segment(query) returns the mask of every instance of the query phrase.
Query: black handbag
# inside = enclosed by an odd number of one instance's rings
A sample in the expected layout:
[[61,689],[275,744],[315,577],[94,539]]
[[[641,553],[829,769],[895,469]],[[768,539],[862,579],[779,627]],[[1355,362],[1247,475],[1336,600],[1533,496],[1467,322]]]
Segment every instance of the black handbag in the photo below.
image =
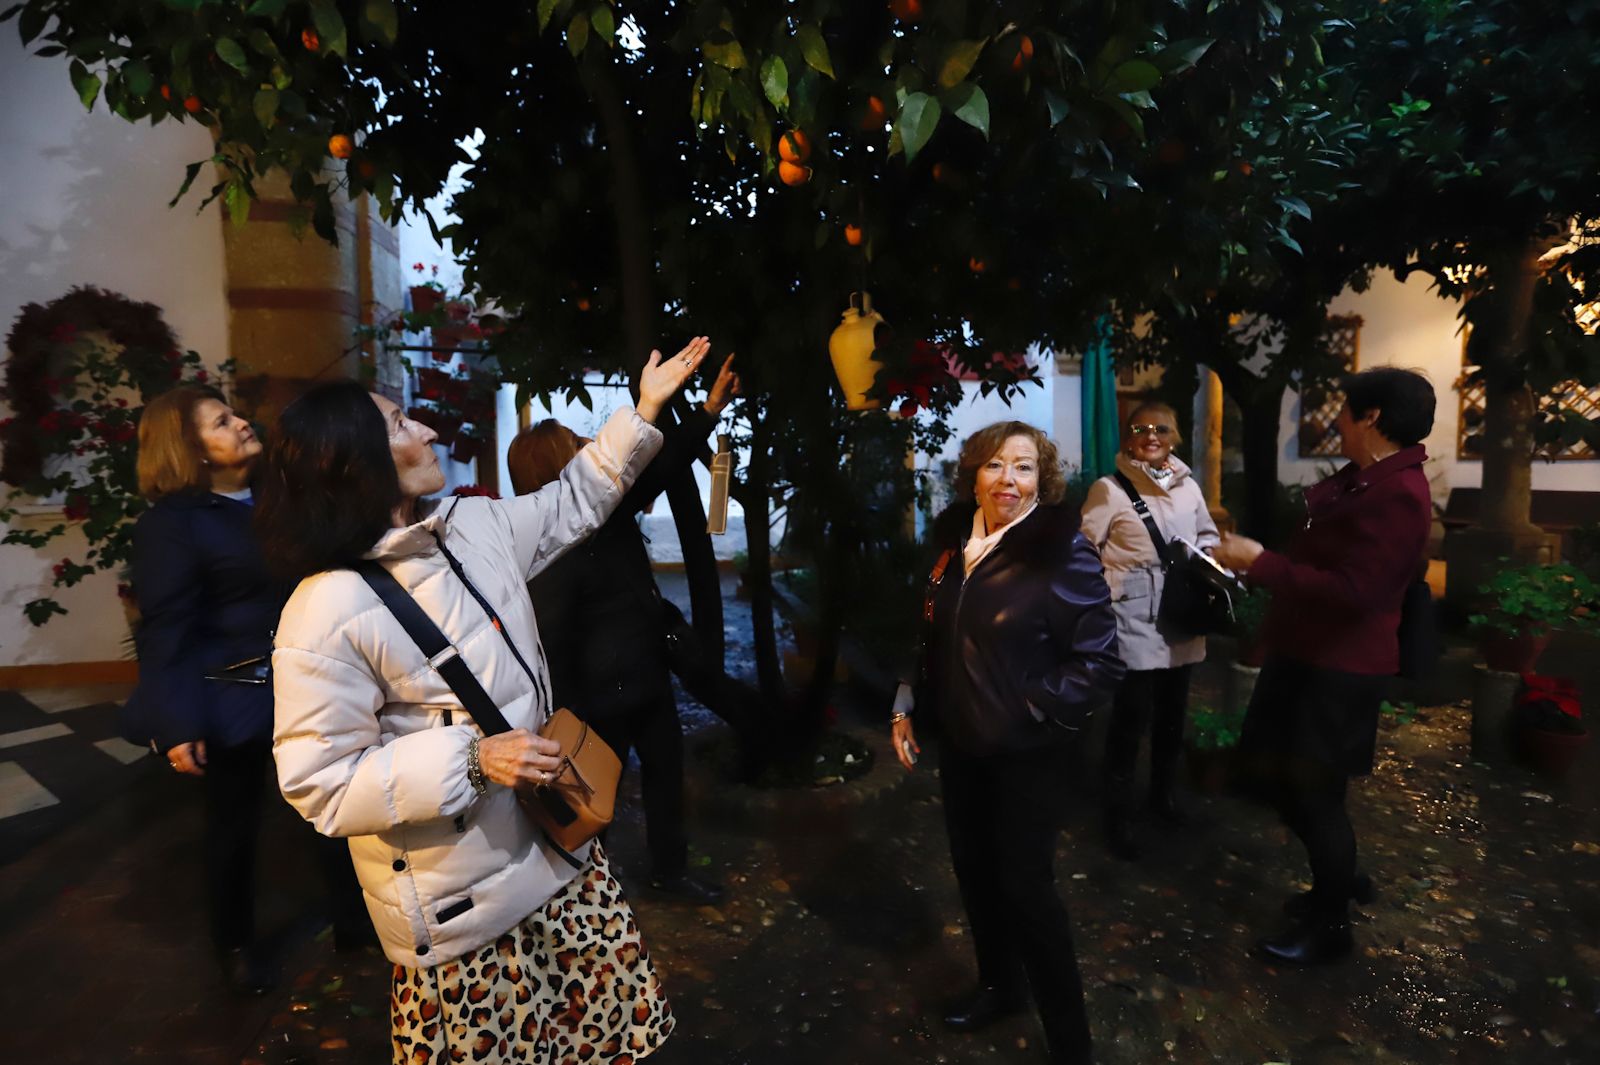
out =
[[1397,634],[1399,655],[1398,676],[1413,679],[1426,679],[1432,674],[1442,653],[1436,609],[1431,589],[1425,578],[1419,576],[1409,585],[1403,598]]
[[1129,497],[1135,512],[1142,520],[1155,547],[1165,579],[1161,600],[1157,609],[1157,627],[1163,634],[1177,638],[1188,638],[1226,631],[1234,624],[1232,597],[1238,586],[1237,581],[1208,559],[1185,554],[1163,537],[1147,506],[1129,478],[1119,471],[1113,475]]

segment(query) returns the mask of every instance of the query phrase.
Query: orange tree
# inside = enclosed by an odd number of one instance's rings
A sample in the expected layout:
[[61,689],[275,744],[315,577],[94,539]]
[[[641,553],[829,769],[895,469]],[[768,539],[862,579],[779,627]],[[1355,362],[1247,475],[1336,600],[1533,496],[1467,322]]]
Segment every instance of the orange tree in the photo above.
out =
[[[1037,341],[1066,346],[1085,336],[1110,301],[1165,282],[1171,268],[1146,262],[1120,275],[1104,264],[1130,260],[1117,220],[1145,196],[1134,168],[1151,153],[1144,131],[1160,97],[1178,98],[1205,70],[1208,45],[1220,29],[1244,49],[1254,91],[1267,92],[1288,48],[1280,10],[1265,0],[1178,2],[876,2],[739,0],[627,5],[598,1],[481,2],[470,10],[388,0],[126,0],[31,0],[7,11],[40,54],[61,56],[82,98],[132,120],[207,122],[215,136],[214,156],[191,165],[185,187],[214,165],[210,192],[241,218],[262,172],[284,170],[311,226],[331,240],[333,196],[371,193],[390,214],[439,193],[456,162],[469,163],[446,236],[466,263],[469,282],[511,312],[507,329],[492,345],[505,377],[532,394],[577,387],[584,367],[629,374],[662,333],[704,331],[739,351],[751,393],[740,420],[753,453],[740,490],[749,515],[763,681],[777,691],[765,568],[768,517],[778,508],[819,567],[824,636],[807,704],[819,706],[840,622],[863,601],[863,578],[902,539],[900,507],[914,489],[897,460],[921,423],[845,415],[829,381],[825,342],[851,290],[870,289],[896,331],[880,345],[888,369],[880,389],[943,414],[956,390],[912,371],[936,344],[1004,390],[1021,385],[1013,363],[991,357]],[[698,498],[687,478],[668,491],[690,568],[696,627],[720,647],[720,610]],[[1274,233],[1292,221],[1297,205],[1264,198],[1250,214],[1222,211],[1203,194],[1190,201],[1219,227]],[[1209,152],[1185,162],[1210,174]]]

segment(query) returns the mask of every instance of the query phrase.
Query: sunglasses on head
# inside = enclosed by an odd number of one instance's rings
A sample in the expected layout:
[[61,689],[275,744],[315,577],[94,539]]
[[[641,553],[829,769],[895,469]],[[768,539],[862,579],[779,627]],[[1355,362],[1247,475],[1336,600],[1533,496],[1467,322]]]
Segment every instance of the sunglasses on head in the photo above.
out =
[[1136,436],[1154,434],[1160,437],[1170,436],[1172,432],[1172,427],[1164,424],[1145,423],[1143,424],[1130,424],[1129,429],[1131,435]]

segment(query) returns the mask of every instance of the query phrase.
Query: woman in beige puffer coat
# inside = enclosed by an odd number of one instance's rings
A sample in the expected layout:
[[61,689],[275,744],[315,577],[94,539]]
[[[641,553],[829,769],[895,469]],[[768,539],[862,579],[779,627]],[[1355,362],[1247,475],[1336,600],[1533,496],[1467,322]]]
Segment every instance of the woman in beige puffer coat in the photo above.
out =
[[[641,377],[639,409],[619,409],[555,482],[517,499],[423,500],[444,487],[430,430],[388,400],[347,382],[317,388],[283,411],[257,514],[267,558],[301,579],[278,622],[273,659],[276,714],[274,744],[280,788],[287,799],[323,834],[347,838],[378,938],[396,967],[390,1005],[394,1060],[563,1061],[587,1044],[590,1062],[645,1058],[672,1030],[673,1018],[626,900],[597,842],[569,854],[542,836],[519,808],[516,792],[546,782],[561,765],[558,745],[535,734],[552,709],[548,670],[525,582],[601,525],[661,445],[653,418],[699,364],[709,345],[699,337],[671,361],[654,352]],[[444,679],[351,564],[362,558],[377,559],[444,634],[513,729],[486,737]]]
[[[1127,671],[1116,695],[1107,735],[1104,814],[1107,845],[1117,857],[1135,861],[1140,854],[1131,823],[1137,756],[1142,737],[1148,730],[1151,740],[1150,791],[1152,809],[1168,822],[1183,823],[1183,813],[1174,796],[1175,774],[1181,751],[1191,668],[1205,657],[1205,637],[1171,638],[1158,629],[1157,615],[1165,578],[1152,537],[1115,474],[1094,482],[1083,507],[1082,532],[1099,548],[1117,620],[1118,643]],[[1186,465],[1170,453],[1180,439],[1175,411],[1164,403],[1146,403],[1131,412],[1116,470],[1134,486],[1169,545],[1180,537],[1205,552],[1220,541],[1202,493]]]

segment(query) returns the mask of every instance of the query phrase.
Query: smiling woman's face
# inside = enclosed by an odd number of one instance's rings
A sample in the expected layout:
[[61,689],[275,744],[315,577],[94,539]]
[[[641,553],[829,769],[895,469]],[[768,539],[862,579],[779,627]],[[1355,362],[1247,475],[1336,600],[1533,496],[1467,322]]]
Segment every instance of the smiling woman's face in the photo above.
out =
[[979,467],[976,476],[976,499],[983,512],[988,529],[992,532],[1008,524],[1030,507],[1037,498],[1039,489],[1039,451],[1031,437],[1017,435],[1009,437],[998,451]]

